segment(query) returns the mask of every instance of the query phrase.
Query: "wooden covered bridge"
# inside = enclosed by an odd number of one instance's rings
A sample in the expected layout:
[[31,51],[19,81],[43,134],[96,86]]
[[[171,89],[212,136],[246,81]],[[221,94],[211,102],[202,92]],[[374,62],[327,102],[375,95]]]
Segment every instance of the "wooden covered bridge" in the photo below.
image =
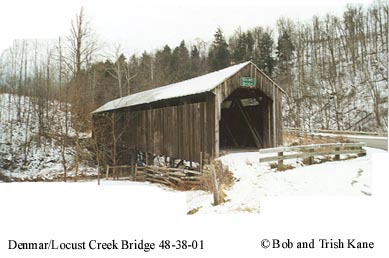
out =
[[217,157],[223,148],[244,148],[251,147],[260,148],[273,147],[282,144],[282,124],[281,101],[284,91],[255,65],[250,61],[228,67],[224,69],[184,81],[130,95],[110,101],[93,112],[94,133],[99,147],[104,155],[104,160],[109,164],[117,165],[130,163],[142,153],[148,157],[162,156],[182,160],[206,163]]

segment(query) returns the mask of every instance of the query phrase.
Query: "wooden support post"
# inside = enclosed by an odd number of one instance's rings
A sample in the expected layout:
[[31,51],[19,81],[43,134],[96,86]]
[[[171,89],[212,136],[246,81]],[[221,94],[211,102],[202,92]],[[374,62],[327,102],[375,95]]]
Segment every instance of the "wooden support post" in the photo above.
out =
[[[336,154],[334,160],[340,160],[340,154]],[[336,146],[335,151],[339,151],[340,149],[341,148],[337,147]]]
[[109,170],[109,165],[107,165],[106,174],[106,180],[108,180]]
[[[133,155],[133,150],[131,150],[130,153],[130,164],[131,170],[130,168],[130,173],[133,173],[133,162],[134,164]],[[130,177],[130,174],[129,175]]]
[[[311,157],[310,155],[308,158],[308,164],[310,165],[314,164],[314,157],[313,153]],[[308,151],[312,153],[314,152],[314,149],[309,149]]]
[[241,103],[240,100],[234,100],[234,101],[238,107],[238,108],[240,111],[252,135],[257,148],[261,148],[262,144],[262,141],[256,129],[252,124],[250,121],[248,114],[245,112],[244,108]]
[[215,165],[212,164],[211,167],[212,178],[213,192],[214,205],[219,205],[220,202],[219,197],[219,192],[217,180],[215,169]]
[[137,162],[137,154],[136,150],[132,150],[131,153],[131,173],[134,174],[135,168],[135,166]]
[[133,177],[133,181],[137,181],[137,165],[135,162]]
[[280,159],[278,161],[278,168],[277,166],[278,170],[279,170],[283,168],[284,164],[283,163],[283,158],[282,160],[283,156],[283,152],[278,152],[278,157],[280,157]]
[[201,153],[200,151],[200,161],[199,166],[200,164],[200,170],[199,170],[202,174],[203,164],[202,151]]
[[272,139],[271,120],[271,107],[268,103],[270,102],[266,101],[267,110],[268,114],[268,125],[267,123],[268,129],[268,142],[266,146],[263,147],[273,147],[271,146],[275,147],[271,144]]
[[276,112],[276,107],[277,95],[276,97],[277,92],[276,88],[274,84],[272,84],[273,92],[273,96],[272,94],[273,100],[272,104],[273,121],[273,145],[274,147],[277,146],[277,138],[276,131],[277,133],[276,122],[277,116],[278,114]]
[[154,158],[153,154],[149,153],[146,153],[146,156],[147,162],[145,162],[149,165],[154,165],[153,160],[154,162]]

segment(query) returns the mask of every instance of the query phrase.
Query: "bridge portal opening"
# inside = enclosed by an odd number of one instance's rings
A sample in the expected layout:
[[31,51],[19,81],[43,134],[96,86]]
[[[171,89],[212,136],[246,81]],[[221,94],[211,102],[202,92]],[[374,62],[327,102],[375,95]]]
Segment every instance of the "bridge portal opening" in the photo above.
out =
[[219,122],[220,137],[219,141],[221,150],[231,149],[260,148],[265,148],[271,146],[273,130],[272,125],[272,100],[258,89],[254,88],[247,89],[243,88],[238,88],[221,103],[221,119]]

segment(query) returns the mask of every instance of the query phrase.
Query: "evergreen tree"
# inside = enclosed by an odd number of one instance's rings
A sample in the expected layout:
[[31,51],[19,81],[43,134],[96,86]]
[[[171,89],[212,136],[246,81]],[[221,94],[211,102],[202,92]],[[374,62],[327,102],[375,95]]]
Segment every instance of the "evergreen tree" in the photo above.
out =
[[190,61],[189,52],[187,48],[184,40],[182,40],[179,46],[174,49],[172,56],[173,65],[172,66],[173,69],[172,72],[175,76],[173,78],[173,82],[181,81],[190,78]]
[[208,56],[208,64],[210,68],[211,71],[219,70],[226,67],[230,65],[230,52],[228,48],[228,45],[223,35],[221,28],[218,28],[215,34],[214,35],[214,40],[210,49]]
[[293,54],[295,50],[295,47],[290,36],[290,33],[287,31],[283,31],[282,35],[278,38],[277,55],[279,61],[280,69],[282,70],[286,70],[290,61],[292,60]]
[[270,35],[269,33],[265,32],[262,37],[258,44],[258,48],[259,50],[260,56],[257,61],[257,64],[267,75],[272,76],[272,74],[274,69],[275,61],[273,57],[272,58],[273,46],[273,40]]
[[154,86],[154,65],[153,58],[150,54],[145,51],[144,51],[141,57],[140,57],[138,69],[137,77],[139,80],[139,85],[136,86],[138,87],[136,91],[141,91],[153,88]]
[[243,32],[238,35],[237,41],[234,48],[233,49],[233,55],[232,53],[233,60],[235,63],[239,63],[242,62],[247,54],[246,39],[246,33]]
[[233,52],[233,59],[235,63],[238,63],[252,59],[253,55],[254,43],[254,39],[251,32],[247,30],[247,33],[244,32],[239,34],[237,40],[236,45]]
[[191,50],[190,59],[190,72],[192,77],[195,77],[199,75],[200,74],[201,64],[200,52],[198,50],[197,46],[193,46]]
[[254,40],[253,36],[250,30],[249,30],[246,35],[246,40],[247,50],[248,50],[247,52],[251,53],[253,51],[254,43],[255,43]]
[[155,80],[157,85],[164,85],[168,84],[173,80],[172,75],[172,56],[171,49],[168,45],[164,45],[166,46],[161,50],[158,50],[155,55]]

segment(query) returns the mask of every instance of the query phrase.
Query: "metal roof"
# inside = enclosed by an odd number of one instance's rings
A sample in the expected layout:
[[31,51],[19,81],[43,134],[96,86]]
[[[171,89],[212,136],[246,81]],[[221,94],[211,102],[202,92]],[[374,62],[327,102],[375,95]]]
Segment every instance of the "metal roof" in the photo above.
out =
[[[183,81],[160,87],[140,92],[116,99],[108,102],[94,111],[92,113],[97,113],[111,110],[145,104],[167,99],[180,97],[202,93],[210,92],[228,78],[234,75],[244,67],[250,63],[250,61],[235,65],[210,73],[197,77]],[[279,86],[273,82],[277,87]]]

